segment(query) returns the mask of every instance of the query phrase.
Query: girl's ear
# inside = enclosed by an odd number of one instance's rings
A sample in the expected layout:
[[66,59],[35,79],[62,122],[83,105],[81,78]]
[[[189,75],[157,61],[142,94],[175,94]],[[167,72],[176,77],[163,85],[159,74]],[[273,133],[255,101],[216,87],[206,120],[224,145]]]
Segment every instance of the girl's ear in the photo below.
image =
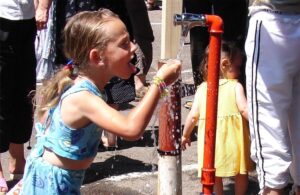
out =
[[103,58],[102,58],[100,53],[98,49],[95,48],[91,50],[89,54],[89,59],[92,64],[103,64]]
[[228,68],[230,66],[230,62],[228,58],[223,58],[221,61],[221,67],[222,71],[225,71],[227,67]]

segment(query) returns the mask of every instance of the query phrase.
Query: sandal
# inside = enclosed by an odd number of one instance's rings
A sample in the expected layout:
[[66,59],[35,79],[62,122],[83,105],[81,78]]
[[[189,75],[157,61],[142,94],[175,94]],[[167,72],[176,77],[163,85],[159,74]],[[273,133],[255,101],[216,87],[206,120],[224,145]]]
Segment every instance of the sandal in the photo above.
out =
[[10,191],[5,195],[19,195],[22,187],[22,180],[21,180],[19,181],[18,182],[18,183],[14,185],[15,186],[11,188]]
[[190,110],[192,108],[193,102],[192,100],[187,100],[184,105],[184,107]]
[[10,180],[17,181],[21,180],[23,178],[23,174],[10,174]]
[[160,8],[156,3],[149,3],[147,0],[146,2],[146,6],[148,11],[157,10],[161,9]]
[[6,190],[5,191],[1,191],[0,194],[0,195],[4,195],[8,192],[8,188],[5,178],[1,177],[3,178],[0,178],[0,187],[2,190]]

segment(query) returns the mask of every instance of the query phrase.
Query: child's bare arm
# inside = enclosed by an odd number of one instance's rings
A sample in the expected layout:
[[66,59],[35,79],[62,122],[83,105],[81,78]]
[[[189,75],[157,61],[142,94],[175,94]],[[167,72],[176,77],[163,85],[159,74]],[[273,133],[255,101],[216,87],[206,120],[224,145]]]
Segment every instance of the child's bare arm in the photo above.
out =
[[186,118],[183,132],[182,136],[181,145],[183,150],[187,149],[186,148],[186,144],[188,144],[190,147],[190,137],[192,132],[198,121],[199,117],[199,98],[196,97],[199,97],[199,91],[197,91],[193,102],[192,107]]
[[[136,140],[141,137],[150,120],[158,102],[162,92],[157,84],[152,84],[147,93],[138,105],[126,115],[120,113],[107,104],[100,98],[87,91],[84,91],[73,94],[63,100],[61,109],[62,117],[65,123],[74,128],[79,128],[92,122],[109,132],[122,137],[128,140]],[[163,65],[156,75],[160,77],[165,81],[167,85],[175,81],[180,73],[181,65],[179,60]]]
[[194,112],[191,110],[188,115],[185,122],[182,138],[181,143],[182,149],[184,150],[186,149],[186,145],[187,143],[190,147],[191,142],[190,137],[193,130],[197,123],[199,116],[198,112]]
[[247,101],[244,90],[243,86],[239,83],[237,83],[236,88],[236,103],[239,110],[243,117],[248,120],[248,110]]
[[[68,115],[71,115],[72,120],[75,121],[85,120],[86,122],[91,121],[104,129],[109,132],[128,140],[135,140],[139,139],[142,135],[155,109],[155,107],[160,97],[160,93],[158,88],[152,84],[147,93],[142,100],[138,106],[133,109],[126,115],[119,112],[111,107],[105,102],[100,98],[86,91],[81,93],[81,95],[74,94],[73,97],[77,96],[73,101],[69,103],[65,101],[66,105],[62,104],[62,116],[64,121],[68,124]],[[69,109],[70,105],[74,105],[77,114],[65,114],[63,113],[65,109]],[[77,119],[73,120],[75,116]],[[71,125],[74,129],[76,127]]]

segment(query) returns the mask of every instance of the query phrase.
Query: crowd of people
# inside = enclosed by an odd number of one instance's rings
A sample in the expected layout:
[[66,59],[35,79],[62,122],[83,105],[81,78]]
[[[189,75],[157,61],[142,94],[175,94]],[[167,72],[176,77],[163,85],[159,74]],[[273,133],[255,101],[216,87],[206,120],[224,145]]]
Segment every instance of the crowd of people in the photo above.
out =
[[[133,0],[75,1],[40,0],[8,0],[0,3],[0,153],[8,151],[10,155],[8,171],[12,180],[22,180],[21,194],[79,194],[86,169],[92,164],[100,143],[107,147],[117,147],[117,136],[133,141],[138,139],[142,136],[160,98],[166,94],[166,87],[172,84],[180,75],[181,64],[180,60],[170,60],[158,70],[150,84],[145,81],[153,58],[152,42],[154,38],[147,11],[159,8],[156,1]],[[224,34],[221,47],[219,91],[220,96],[228,98],[219,98],[218,107],[215,166],[216,170],[216,178],[215,191],[217,195],[223,194],[222,177],[235,177],[235,195],[245,194],[248,186],[248,172],[256,169],[261,194],[282,195],[291,177],[294,184],[294,194],[300,195],[300,105],[300,57],[296,53],[300,48],[300,0],[256,0],[252,2],[237,0],[227,0],[223,2],[209,0],[201,1],[183,0],[183,11],[200,14],[218,14],[224,19]],[[197,90],[182,132],[181,146],[184,151],[191,142],[191,135],[195,126],[198,126],[198,148],[199,178],[202,169],[205,126],[207,60],[209,52],[207,27],[196,27],[190,32],[191,48],[191,61],[195,86]],[[120,104],[132,101],[138,98],[140,103],[125,116],[119,113],[118,109]],[[24,144],[30,139],[33,126],[36,130],[37,142],[28,156],[24,156]],[[9,189],[6,182],[0,161],[0,194],[5,194]],[[41,81],[42,85],[38,94],[33,94],[37,81]]]

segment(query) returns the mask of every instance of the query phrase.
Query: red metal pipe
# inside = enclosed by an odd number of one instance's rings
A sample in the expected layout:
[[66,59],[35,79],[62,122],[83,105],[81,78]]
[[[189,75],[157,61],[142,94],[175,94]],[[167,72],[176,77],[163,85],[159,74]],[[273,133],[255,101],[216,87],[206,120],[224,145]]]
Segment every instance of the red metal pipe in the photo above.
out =
[[204,149],[204,155],[203,166],[201,176],[202,190],[202,194],[213,194],[213,190],[215,181],[215,170],[214,166],[215,156],[215,148],[216,128],[218,97],[219,76],[220,60],[221,38],[223,31],[223,23],[222,19],[218,16],[214,15],[206,15],[206,23],[209,28],[210,36],[209,48],[208,65],[207,88],[206,116],[205,130]]
[[[181,154],[180,144],[181,132],[181,105],[180,86],[180,82],[178,79],[170,88],[170,96],[168,100],[161,103],[159,115],[159,147],[158,152],[162,155],[167,155],[176,156]],[[159,68],[163,65],[164,61],[159,61],[158,68]]]

